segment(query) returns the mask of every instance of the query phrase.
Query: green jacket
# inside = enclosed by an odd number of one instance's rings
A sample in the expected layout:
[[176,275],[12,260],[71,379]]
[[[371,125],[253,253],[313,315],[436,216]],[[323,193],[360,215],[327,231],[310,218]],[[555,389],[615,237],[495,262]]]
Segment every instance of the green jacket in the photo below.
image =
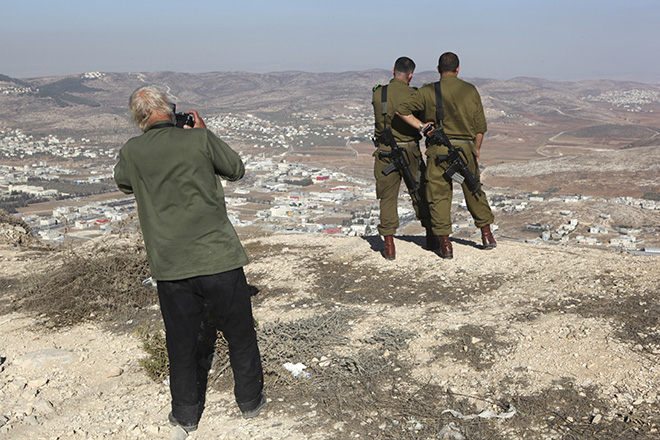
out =
[[[442,125],[448,137],[456,139],[466,139],[473,140],[478,133],[485,133],[488,129],[480,96],[475,86],[452,75],[446,75],[440,79],[444,114]],[[407,115],[417,112],[422,112],[421,121],[426,122],[432,121],[437,125],[439,121],[436,121],[436,103],[434,82],[423,86],[401,104],[397,109],[400,114]]]
[[120,150],[119,161],[114,169],[114,178],[120,190],[128,194],[134,193],[137,202],[139,219],[147,251],[151,274],[157,280],[179,280],[196,276],[216,274],[241,267],[248,263],[248,258],[227,215],[223,189],[219,176],[231,181],[242,178],[245,171],[241,158],[229,146],[206,129],[181,129],[168,122],[157,122],[147,132],[131,139]]
[[400,142],[409,142],[420,139],[421,137],[418,131],[395,115],[396,110],[398,105],[412,95],[417,90],[411,87],[402,80],[393,77],[388,84],[387,95],[387,113],[384,118],[382,111],[382,86],[379,85],[374,88],[372,102],[374,110],[375,122],[375,135],[378,136],[378,132],[384,128],[387,122],[387,127],[391,127],[395,141]]

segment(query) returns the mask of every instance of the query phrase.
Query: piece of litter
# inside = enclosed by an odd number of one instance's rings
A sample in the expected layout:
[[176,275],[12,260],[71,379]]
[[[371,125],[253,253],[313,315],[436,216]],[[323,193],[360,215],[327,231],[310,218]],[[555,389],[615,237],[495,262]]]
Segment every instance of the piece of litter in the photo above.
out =
[[300,363],[295,364],[288,362],[283,365],[286,369],[292,373],[294,377],[309,377],[311,374],[307,372],[302,371],[307,368],[304,364]]
[[441,414],[449,413],[455,417],[460,419],[469,420],[477,418],[484,418],[488,419],[491,418],[508,419],[514,416],[517,411],[515,407],[511,406],[507,412],[499,414],[489,410],[485,410],[478,414],[464,415],[457,411],[451,410],[444,410]]
[[438,439],[443,440],[466,440],[464,435],[463,436],[457,426],[452,422],[444,426],[442,430],[438,434]]
[[142,285],[146,287],[155,288],[157,285],[157,281],[151,277],[142,281]]

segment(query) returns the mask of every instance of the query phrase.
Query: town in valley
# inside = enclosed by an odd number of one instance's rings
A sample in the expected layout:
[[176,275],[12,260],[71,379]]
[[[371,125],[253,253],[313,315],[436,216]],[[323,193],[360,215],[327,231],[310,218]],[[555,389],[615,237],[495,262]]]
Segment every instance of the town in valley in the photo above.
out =
[[[111,173],[122,143],[139,132],[129,125],[124,103],[131,90],[147,81],[163,88],[178,105],[178,111],[198,108],[210,129],[241,154],[247,168],[243,180],[224,183],[228,211],[236,229],[257,228],[287,233],[309,233],[376,236],[379,217],[373,174],[373,113],[370,100],[370,86],[388,80],[386,70],[336,74],[336,79],[309,73],[308,83],[320,82],[328,89],[319,97],[287,77],[290,73],[274,74],[282,90],[266,90],[274,81],[255,74],[243,74],[254,90],[257,78],[264,83],[261,94],[243,90],[235,72],[228,78],[209,78],[210,74],[110,74],[94,72],[67,77],[18,80],[0,75],[0,207],[21,217],[44,242],[55,244],[136,228],[134,199],[117,191]],[[495,227],[500,238],[538,243],[593,246],[635,252],[658,252],[660,248],[660,184],[655,177],[660,166],[659,135],[660,86],[608,81],[561,83],[521,78],[508,81],[475,80],[483,99],[489,126],[481,156],[482,182],[496,217]],[[477,241],[477,233],[459,187],[454,186],[453,237]],[[398,235],[422,235],[403,184],[399,212],[402,226]],[[425,83],[436,79],[430,71],[419,75]],[[214,84],[207,89],[202,96],[203,84]],[[350,87],[342,76],[351,75]],[[188,90],[185,84],[202,83]]]

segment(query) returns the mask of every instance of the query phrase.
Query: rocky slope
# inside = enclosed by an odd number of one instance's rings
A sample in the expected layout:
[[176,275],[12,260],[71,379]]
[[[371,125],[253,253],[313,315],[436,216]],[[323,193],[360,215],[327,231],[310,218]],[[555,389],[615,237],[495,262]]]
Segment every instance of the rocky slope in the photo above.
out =
[[[380,238],[252,233],[238,229],[253,262],[245,268],[250,282],[261,291],[254,297],[254,312],[259,321],[261,351],[268,368],[266,391],[270,401],[264,414],[250,421],[242,420],[232,398],[231,381],[221,379],[211,387],[200,427],[188,439],[300,439],[397,438],[448,439],[657,438],[660,338],[657,333],[660,259],[586,248],[536,245],[501,240],[495,250],[483,251],[471,240],[454,240],[454,260],[445,261],[423,248],[423,236],[396,237],[397,260],[389,262],[380,257]],[[47,317],[11,308],[11,299],[20,294],[14,287],[26,274],[39,271],[53,254],[5,244],[0,247],[1,350],[0,381],[0,439],[95,439],[186,438],[185,433],[168,425],[169,397],[167,386],[149,380],[137,361],[145,355],[134,332],[120,331],[127,323],[90,321],[68,328],[49,328]],[[282,365],[270,361],[287,357],[290,362],[306,364],[309,377],[290,378]]]

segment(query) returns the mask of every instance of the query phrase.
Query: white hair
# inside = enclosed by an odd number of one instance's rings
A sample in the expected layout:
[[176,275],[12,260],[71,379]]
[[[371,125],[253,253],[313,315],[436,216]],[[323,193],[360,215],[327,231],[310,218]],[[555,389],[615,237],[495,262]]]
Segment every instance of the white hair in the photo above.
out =
[[129,98],[129,108],[131,112],[131,119],[141,130],[146,132],[148,128],[150,118],[153,112],[157,112],[169,115],[173,114],[172,109],[162,93],[155,86],[143,86],[134,91]]

